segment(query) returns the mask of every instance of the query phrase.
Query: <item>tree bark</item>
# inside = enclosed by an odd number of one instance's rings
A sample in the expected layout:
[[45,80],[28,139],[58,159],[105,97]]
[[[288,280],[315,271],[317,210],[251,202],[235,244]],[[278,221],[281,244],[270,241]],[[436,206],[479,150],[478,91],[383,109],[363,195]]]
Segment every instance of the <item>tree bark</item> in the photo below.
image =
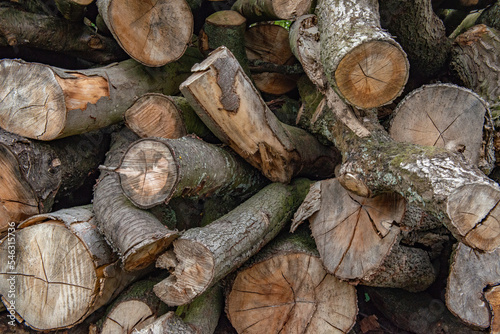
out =
[[62,19],[53,16],[49,16],[39,13],[32,13],[19,10],[11,6],[6,6],[2,5],[0,8],[0,46],[7,46],[14,47],[25,46],[72,55],[96,63],[105,64],[126,59],[126,55],[120,48],[116,42],[111,38],[98,34],[89,27],[82,24],[72,23]]
[[104,158],[105,152],[109,143],[109,136],[103,131],[63,139],[47,143],[29,140],[17,135],[0,130],[0,160],[2,175],[0,182],[0,233],[4,232],[10,222],[18,222],[33,215],[50,211],[54,203],[79,188],[98,166]]
[[141,208],[149,208],[162,203],[167,203],[174,197],[190,197],[195,196],[201,198],[214,195],[248,196],[256,192],[268,183],[261,173],[232,152],[192,137],[185,137],[178,139],[145,139],[137,141],[130,145],[124,154],[118,167],[115,171],[119,175],[121,187],[125,195],[137,206]]
[[70,21],[79,21],[83,20],[86,11],[86,7],[91,4],[95,0],[55,0],[55,5],[56,3],[57,8],[64,18]]
[[[137,208],[126,198],[121,189],[118,177],[115,173],[103,169],[99,178],[94,195],[94,208],[99,228],[116,252],[121,256],[125,271],[139,270],[146,267],[155,261],[157,256],[165,250],[177,236],[176,232],[168,229],[150,212]],[[116,167],[127,146],[138,138],[128,130],[124,129],[115,136],[114,142],[106,158],[105,165],[111,167]]]
[[381,29],[379,19],[378,2],[374,0],[355,1],[351,0],[321,0],[318,4],[318,20],[321,48],[321,60],[330,85],[335,88],[336,92],[351,105],[363,109],[373,108],[391,103],[394,99],[400,95],[408,79],[409,66],[406,55],[400,45],[386,32]]
[[481,14],[476,22],[478,24],[484,24],[488,26],[497,30],[500,30],[500,2],[496,1],[493,5],[485,9]]
[[231,53],[226,48],[222,47],[212,53],[205,61],[193,68],[196,73],[181,84],[180,89],[203,121],[222,142],[228,145],[255,167],[261,170],[266,177],[273,181],[289,182],[292,177],[300,175],[318,178],[332,176],[337,162],[337,155],[335,150],[321,145],[313,136],[301,129],[285,125],[278,121],[262,100],[260,96]]
[[313,6],[313,1],[309,0],[293,0],[289,1],[269,0],[260,1],[254,0],[237,0],[231,8],[239,12],[249,20],[249,22],[284,20],[294,20],[297,18],[310,12]]
[[289,220],[296,209],[307,193],[310,182],[304,179],[300,179],[287,186],[279,183],[271,184],[232,211],[203,228],[190,229],[174,242],[174,249],[165,253],[158,259],[157,266],[172,270],[172,275],[155,286],[154,291],[167,305],[181,305],[189,303],[198,296],[242,264],[263,247],[268,242],[275,237]]
[[177,96],[168,96],[156,93],[147,93],[139,98],[125,113],[124,117],[126,125],[141,138],[153,137],[170,138],[179,138],[189,134],[195,134],[205,140],[212,142],[216,140],[211,132],[199,118],[192,108],[183,97]]
[[[9,266],[7,261],[2,261],[0,271],[0,292],[5,303],[14,305],[17,312],[29,326],[37,330],[51,330],[69,328],[81,322],[93,312],[114,298],[127,285],[145,272],[138,272],[131,274],[124,273],[120,268],[120,263],[102,236],[98,233],[92,207],[88,206],[57,211],[53,213],[33,216],[19,225],[17,231],[3,240],[0,246],[0,254],[7,260],[12,239],[14,239],[16,249],[14,265]],[[15,290],[15,297],[8,297],[12,282]]]
[[185,79],[190,67],[198,60],[197,56],[187,55],[183,59],[161,68],[147,68],[132,60],[128,60],[100,68],[77,71],[65,70],[40,64],[8,59],[2,60],[0,64],[0,74],[4,79],[0,92],[0,126],[8,131],[30,138],[42,140],[51,140],[85,132],[104,127],[121,121],[125,112],[139,96],[147,92],[160,92],[168,95],[176,93],[180,82]]
[[97,0],[99,11],[107,26],[120,46],[135,60],[147,66],[156,67],[164,65],[177,60],[183,55],[192,37],[194,22],[190,7],[185,0],[163,0],[153,3],[140,0],[135,1],[113,0]]
[[315,249],[314,242],[306,231],[292,235],[287,234],[274,240],[262,250],[243,268],[239,270],[226,298],[226,314],[238,333],[269,333],[290,332],[318,334],[323,333],[347,333],[354,324],[358,312],[356,290],[354,286],[339,280],[325,271]]

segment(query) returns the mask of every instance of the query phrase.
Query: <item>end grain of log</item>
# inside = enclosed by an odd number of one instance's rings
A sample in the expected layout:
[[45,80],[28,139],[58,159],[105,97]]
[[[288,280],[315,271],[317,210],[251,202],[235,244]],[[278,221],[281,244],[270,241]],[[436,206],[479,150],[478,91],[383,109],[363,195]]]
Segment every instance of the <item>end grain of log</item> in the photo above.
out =
[[309,0],[266,0],[262,1],[252,0],[237,0],[231,8],[239,12],[251,22],[262,21],[287,20],[294,20],[297,18],[310,12],[311,8],[313,5],[313,1]]

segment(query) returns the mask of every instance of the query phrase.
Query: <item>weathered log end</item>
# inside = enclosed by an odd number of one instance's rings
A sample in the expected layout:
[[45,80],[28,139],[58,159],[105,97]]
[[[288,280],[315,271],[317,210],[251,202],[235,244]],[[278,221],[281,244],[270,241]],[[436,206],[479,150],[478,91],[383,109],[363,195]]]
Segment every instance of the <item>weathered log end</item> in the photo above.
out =
[[500,245],[500,209],[499,205],[500,199],[500,190],[496,187],[483,184],[468,184],[461,187],[448,198],[447,205],[447,212],[453,226],[450,230],[457,233],[461,236],[462,242],[473,248],[488,252],[495,251]]
[[406,55],[399,45],[385,41],[377,41],[375,40],[359,45],[349,52],[340,62],[335,72],[335,79],[337,88],[341,94],[350,104],[363,109],[374,108],[391,102],[400,95],[407,81],[409,73],[409,66]]
[[485,291],[485,298],[490,306],[490,310],[492,314],[490,329],[490,333],[495,334],[500,333],[500,286],[496,286],[492,287]]

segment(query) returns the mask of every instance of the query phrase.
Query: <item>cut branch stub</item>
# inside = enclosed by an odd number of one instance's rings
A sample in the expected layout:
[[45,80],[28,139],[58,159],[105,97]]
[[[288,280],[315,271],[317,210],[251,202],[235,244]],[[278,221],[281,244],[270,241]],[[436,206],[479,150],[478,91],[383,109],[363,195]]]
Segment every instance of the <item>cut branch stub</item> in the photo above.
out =
[[321,181],[316,183],[295,215],[294,220],[294,227],[302,220],[309,219],[313,236],[315,238],[318,249],[327,271],[341,279],[348,280],[356,280],[367,279],[376,272],[397,241],[401,230],[395,223],[401,223],[405,210],[405,200],[397,194],[386,194],[377,196],[373,198],[363,198],[346,191],[336,179]]
[[[462,87],[448,84],[435,84],[427,85],[415,90],[406,96],[404,100],[399,103],[395,111],[395,116],[391,124],[390,135],[394,140],[428,146],[444,147],[455,152],[460,152],[475,165],[492,168],[492,162],[484,160],[488,156],[484,154],[483,141],[483,127],[486,118],[490,118],[486,125],[492,124],[491,117],[486,102],[475,93]],[[492,131],[491,127],[485,130]],[[489,145],[493,145],[492,141]]]
[[386,32],[381,29],[378,10],[378,2],[374,0],[321,0],[318,5],[318,19],[321,47],[321,60],[330,83],[336,90],[349,104],[362,109],[366,109],[388,104],[401,94],[409,76],[409,66],[406,55],[398,43]]
[[107,26],[121,47],[134,59],[147,66],[158,67],[179,59],[185,51],[192,36],[194,22],[190,7],[185,0],[162,0],[154,2],[139,0],[135,1],[123,0],[99,0],[97,3],[99,11]]
[[485,253],[474,250],[462,243],[459,243],[454,252],[451,259],[451,266],[447,284],[446,295],[446,303],[449,310],[467,324],[477,327],[486,328],[492,325],[489,305],[486,301],[491,299],[493,303],[492,307],[496,308],[492,295],[484,292],[488,288],[500,285],[500,264],[499,260],[500,252],[500,248],[490,253]]

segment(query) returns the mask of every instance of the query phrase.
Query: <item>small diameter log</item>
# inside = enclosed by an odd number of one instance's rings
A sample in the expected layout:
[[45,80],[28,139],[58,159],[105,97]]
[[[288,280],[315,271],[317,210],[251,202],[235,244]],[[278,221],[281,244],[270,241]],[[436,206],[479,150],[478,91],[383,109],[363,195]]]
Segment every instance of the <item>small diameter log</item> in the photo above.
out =
[[[87,206],[57,211],[53,213],[34,216],[20,224],[14,235],[4,239],[0,245],[0,254],[7,259],[13,238],[16,250],[15,266],[9,266],[7,260],[0,263],[0,293],[5,304],[14,306],[16,311],[29,326],[37,330],[53,330],[71,327],[81,322],[93,312],[110,301],[130,283],[145,272],[126,274],[120,268],[120,262],[97,229],[91,206]],[[9,292],[15,290],[15,298],[9,298]]]
[[55,0],[56,7],[63,16],[66,19],[70,21],[82,21],[86,11],[86,7],[91,4],[95,0]]
[[[138,208],[126,198],[121,189],[117,173],[102,170],[94,194],[94,208],[99,228],[116,252],[121,256],[125,271],[139,270],[148,266],[155,261],[156,257],[164,251],[177,236],[177,233],[166,228],[152,213]],[[116,167],[127,146],[138,138],[129,130],[125,128],[115,135],[113,144],[105,161],[105,165],[111,168]]]
[[152,291],[154,284],[158,283],[159,279],[149,279],[140,281],[135,283],[124,291],[118,297],[108,308],[107,313],[100,325],[100,334],[116,334],[120,333],[127,334],[142,329],[153,322],[168,311],[169,309]]
[[500,110],[500,69],[498,65],[500,62],[500,33],[496,30],[483,25],[477,25],[456,38],[452,52],[450,66],[462,82],[464,86],[474,91],[486,100],[490,105],[492,112],[495,116],[499,114]]
[[97,5],[101,16],[104,20],[108,28],[122,48],[135,60],[147,66],[156,67],[161,66],[177,60],[184,54],[192,36],[194,24],[192,13],[188,3],[184,0],[162,0],[154,2],[150,2],[139,0],[132,1],[120,0],[98,0]]
[[321,145],[312,135],[301,129],[289,126],[279,122],[266,105],[259,94],[234,57],[224,46],[215,51],[204,61],[193,68],[195,72],[191,77],[181,84],[180,89],[202,120],[223,143],[227,144],[252,165],[261,170],[266,177],[273,181],[288,182],[295,176],[301,175],[319,178],[332,176],[338,157],[334,149]]
[[424,86],[411,92],[400,102],[395,110],[389,133],[393,139],[399,142],[405,142],[427,146],[444,147],[451,151],[462,153],[470,162],[484,170],[487,175],[494,168],[494,149],[493,144],[494,130],[490,112],[485,101],[469,89],[449,84],[434,84]]
[[104,131],[66,138],[48,143],[30,140],[20,136],[0,130],[0,167],[2,174],[0,181],[0,234],[6,230],[8,223],[21,221],[33,215],[50,211],[56,201],[63,198],[80,187],[97,168],[102,161],[109,142],[109,137]]
[[421,78],[428,78],[434,75],[446,65],[451,48],[451,40],[447,38],[446,30],[442,21],[433,11],[431,0],[418,0],[414,1],[396,0],[379,1],[379,9],[382,27],[390,32],[396,39],[407,54],[410,65],[410,71],[415,75]]
[[0,9],[0,46],[18,47],[23,46],[52,51],[71,55],[96,63],[105,64],[126,59],[126,55],[112,38],[104,36],[95,32],[92,28],[88,27],[83,24],[72,23],[54,16],[49,16],[39,13],[35,13],[25,12],[10,6],[2,6]]
[[291,0],[287,1],[271,0],[257,1],[259,0],[237,0],[231,8],[241,13],[249,22],[283,20],[294,20],[297,18],[310,12],[313,5],[313,0]]
[[226,300],[226,314],[238,333],[309,333],[314,334],[329,333],[347,333],[354,324],[358,310],[357,303],[356,288],[346,282],[342,282],[325,271],[314,247],[314,242],[307,232],[275,239],[252,259],[244,269],[238,271]]
[[162,203],[168,203],[173,197],[188,196],[186,197],[196,196],[201,198],[219,194],[238,196],[255,193],[268,183],[259,171],[251,166],[238,156],[227,150],[193,137],[184,137],[179,139],[142,139],[131,144],[125,152],[115,172],[119,175],[120,183],[123,192],[132,203],[141,208],[150,208]]
[[320,0],[318,6],[318,19],[321,48],[321,61],[330,84],[343,99],[357,108],[364,109],[372,108],[388,104],[401,94],[409,76],[409,66],[406,55],[400,45],[386,32],[381,29],[379,20],[378,1],[374,0],[364,0],[360,1],[348,0]]
[[174,249],[161,255],[157,262],[157,266],[173,271],[169,277],[155,286],[154,291],[167,305],[183,305],[188,303],[242,264],[258,251],[268,242],[275,237],[288,221],[307,193],[310,182],[304,179],[297,179],[287,186],[280,183],[271,184],[232,211],[203,228],[194,228],[189,230],[174,242]]
[[213,136],[210,131],[199,118],[192,108],[183,97],[177,96],[168,96],[157,93],[148,93],[137,99],[131,107],[126,111],[124,116],[126,125],[141,138],[153,137],[170,138],[179,138],[189,134],[194,134],[206,140],[210,140]]
[[[247,58],[251,61],[256,61],[268,63],[275,65],[291,65],[298,63],[291,50],[289,40],[289,33],[285,28],[273,23],[260,24],[250,27],[245,33],[245,45]],[[295,88],[298,75],[290,75],[286,73],[268,72],[254,72],[257,68],[251,67],[252,74],[251,76],[257,89],[264,93],[276,95],[282,95],[290,91]]]
[[[449,310],[467,324],[483,329],[492,326],[490,306],[494,311],[496,308],[496,302],[490,293],[486,289],[500,284],[500,265],[498,259],[500,255],[500,248],[490,253],[485,253],[474,250],[460,242],[452,254],[450,272],[448,279],[446,291],[446,304]],[[492,301],[492,305],[487,305],[490,298]]]
[[399,194],[384,194],[371,198],[363,198],[348,192],[340,184],[337,179],[318,181],[312,187],[305,200],[295,214],[292,226],[292,231],[305,219],[309,220],[313,236],[317,244],[319,253],[327,271],[339,279],[351,281],[367,285],[402,288],[412,291],[421,291],[426,289],[434,280],[436,276],[428,255],[423,251],[399,245],[401,227],[406,205],[404,200]]
[[42,140],[50,140],[82,133],[97,129],[122,121],[124,112],[130,107],[137,97],[149,92],[158,92],[169,95],[177,92],[179,83],[185,79],[190,67],[198,58],[188,54],[179,61],[160,68],[147,68],[132,60],[128,60],[99,68],[78,71],[66,70],[36,63],[29,63],[17,60],[5,59],[0,62],[0,75],[4,80],[0,90],[0,126],[8,131],[30,138]]

